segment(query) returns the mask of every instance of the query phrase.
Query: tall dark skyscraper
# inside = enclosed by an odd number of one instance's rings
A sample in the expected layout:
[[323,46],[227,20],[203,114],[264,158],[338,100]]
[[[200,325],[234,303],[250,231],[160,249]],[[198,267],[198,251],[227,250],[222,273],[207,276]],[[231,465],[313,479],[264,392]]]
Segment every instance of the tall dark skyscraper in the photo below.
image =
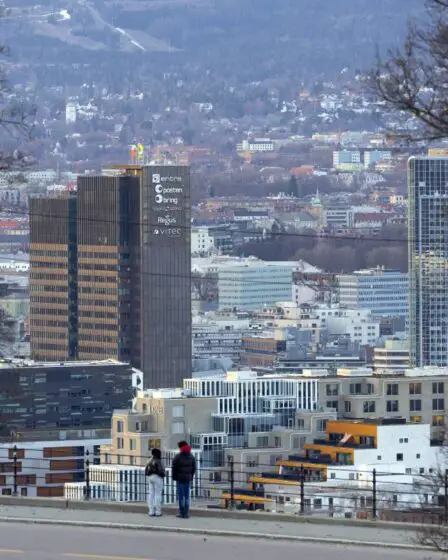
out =
[[[37,359],[52,360],[113,358],[129,362],[144,372],[144,382],[146,387],[174,387],[191,374],[191,304],[190,171],[188,166],[162,165],[127,165],[115,167],[109,175],[78,178],[78,193],[59,198],[34,199],[31,203],[31,238],[30,261],[31,308],[30,319],[32,354]],[[58,227],[55,231],[48,217],[49,213],[57,214]],[[42,293],[45,300],[45,312],[40,304]],[[56,329],[56,340],[52,329]]]
[[448,270],[447,266],[448,252],[448,157],[411,157],[408,164],[409,210],[409,279],[410,301],[410,355],[412,366],[448,366]]

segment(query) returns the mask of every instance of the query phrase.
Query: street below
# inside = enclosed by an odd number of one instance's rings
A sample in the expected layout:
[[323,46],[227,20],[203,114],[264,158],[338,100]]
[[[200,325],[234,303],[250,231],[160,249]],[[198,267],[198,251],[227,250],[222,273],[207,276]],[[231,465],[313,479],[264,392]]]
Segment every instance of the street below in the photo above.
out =
[[[253,558],[260,560],[308,558],[315,560],[380,560],[385,558],[395,560],[438,560],[444,557],[434,552],[398,550],[379,548],[278,541],[274,540],[237,538],[178,534],[173,533],[114,529],[103,529],[61,526],[35,525],[16,523],[0,523],[0,560],[89,560],[247,560]],[[352,538],[356,538],[355,527]]]

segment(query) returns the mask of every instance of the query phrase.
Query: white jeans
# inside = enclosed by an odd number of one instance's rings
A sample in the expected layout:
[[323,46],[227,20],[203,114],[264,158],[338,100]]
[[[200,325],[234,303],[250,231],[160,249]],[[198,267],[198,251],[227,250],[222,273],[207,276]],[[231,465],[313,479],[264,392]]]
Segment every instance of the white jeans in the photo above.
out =
[[164,484],[164,480],[156,474],[154,474],[148,477],[148,501],[149,515],[161,515],[162,511],[162,493]]

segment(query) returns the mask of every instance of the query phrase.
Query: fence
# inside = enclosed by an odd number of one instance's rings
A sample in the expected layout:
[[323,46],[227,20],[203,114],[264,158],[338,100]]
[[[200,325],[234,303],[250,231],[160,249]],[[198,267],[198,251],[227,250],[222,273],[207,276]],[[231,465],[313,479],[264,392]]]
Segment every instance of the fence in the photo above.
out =
[[[424,474],[418,468],[413,472],[386,472],[376,468],[364,470],[338,465],[319,466],[304,462],[285,472],[281,468],[269,465],[235,462],[232,456],[226,457],[223,465],[208,464],[197,451],[197,474],[191,487],[191,500],[196,506],[232,509],[264,510],[269,512],[352,518],[411,520],[427,521],[448,524],[448,469]],[[109,457],[111,464],[99,464],[99,456],[88,452],[68,458],[59,456],[56,450],[50,457],[37,457],[37,450],[13,447],[7,450],[7,461],[0,459],[0,491],[2,495],[27,496],[64,497],[66,501],[97,500],[116,502],[144,502],[147,498],[147,480],[143,471],[148,457],[118,455]],[[171,473],[172,452],[162,458],[167,473],[164,482],[164,504],[175,504],[177,500],[177,488]]]

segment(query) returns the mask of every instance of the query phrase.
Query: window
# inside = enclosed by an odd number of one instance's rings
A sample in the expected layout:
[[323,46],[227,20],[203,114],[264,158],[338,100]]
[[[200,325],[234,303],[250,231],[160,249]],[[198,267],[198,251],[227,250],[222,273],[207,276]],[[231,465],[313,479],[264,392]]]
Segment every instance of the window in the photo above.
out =
[[322,507],[322,499],[320,498],[315,498],[314,501],[313,506],[314,504],[314,509],[321,509]]
[[150,451],[154,448],[161,448],[161,440],[157,438],[158,439],[149,439],[148,442],[148,451]]
[[336,477],[336,473],[334,472],[332,472],[330,476],[331,479],[335,479]]
[[134,439],[130,439],[129,442],[129,449],[132,450],[136,450],[136,440]]
[[444,394],[444,383],[442,382],[433,382],[432,390],[433,394]]
[[403,453],[397,453],[396,456],[396,460],[399,461],[403,461]]
[[380,456],[379,454],[377,457],[377,460],[381,460],[382,458],[381,454]]
[[338,401],[327,401],[326,406],[327,408],[332,409],[338,410]]
[[419,470],[420,475],[421,474],[424,474],[425,470],[422,466]]
[[117,440],[117,449],[123,449],[124,447],[124,439],[122,437],[118,437]]
[[436,415],[432,417],[432,425],[435,426],[444,426],[445,422],[444,421],[444,416],[442,415]]
[[432,407],[433,411],[442,411],[445,409],[444,402],[444,398],[434,398],[432,401]]
[[3,488],[2,491],[2,495],[4,495],[11,496],[12,494],[12,490],[9,488]]
[[184,432],[184,422],[182,421],[180,422],[173,422],[172,425],[172,433],[175,434],[183,434]]
[[256,455],[252,456],[248,456],[246,460],[246,466],[249,467],[258,467],[259,465],[259,457]]
[[136,457],[134,456],[130,456],[129,459],[129,464],[131,465],[135,465],[136,463]]
[[184,418],[185,413],[184,410],[184,405],[180,405],[178,406],[174,406],[172,410],[172,417],[175,418]]
[[317,431],[320,432],[325,432],[327,427],[327,419],[319,420],[318,419],[317,426]]
[[278,448],[282,446],[282,441],[281,437],[277,436],[275,436],[274,441],[274,445],[277,449]]
[[421,411],[422,410],[421,401],[420,399],[411,399],[410,402],[410,407],[409,407],[411,412],[417,411]]
[[339,387],[338,384],[327,384],[326,387],[326,396],[338,396],[339,390],[338,391]]
[[375,401],[364,401],[363,406],[363,412],[366,413],[375,413]]
[[117,420],[116,427],[117,425],[117,433],[123,433],[124,429],[124,421],[122,420]]
[[419,459],[420,459],[421,455],[418,453],[417,455],[416,453],[416,458]]
[[396,383],[392,383],[394,384],[387,384],[387,389],[386,394],[389,395],[398,395],[399,393],[398,388],[398,384]]
[[409,475],[412,474],[412,469],[410,468],[406,468],[405,470],[405,474]]
[[410,422],[415,423],[421,423],[422,421],[422,416],[418,415],[411,415],[410,418]]
[[269,436],[260,436],[256,438],[256,443],[257,447],[269,447]]
[[389,412],[398,412],[399,408],[398,400],[390,400],[392,401],[387,401],[386,406],[386,411]]
[[422,384],[420,383],[410,383],[409,386],[409,394],[412,395],[420,395],[422,392]]
[[355,477],[354,473],[349,473],[349,480],[354,480],[355,478]]
[[350,394],[354,395],[359,394],[361,394],[361,383],[351,383],[350,386]]
[[345,409],[345,413],[351,413],[351,402],[349,401],[345,401],[344,404]]
[[136,432],[140,432],[141,430],[141,423],[137,421],[135,424],[135,430]]

